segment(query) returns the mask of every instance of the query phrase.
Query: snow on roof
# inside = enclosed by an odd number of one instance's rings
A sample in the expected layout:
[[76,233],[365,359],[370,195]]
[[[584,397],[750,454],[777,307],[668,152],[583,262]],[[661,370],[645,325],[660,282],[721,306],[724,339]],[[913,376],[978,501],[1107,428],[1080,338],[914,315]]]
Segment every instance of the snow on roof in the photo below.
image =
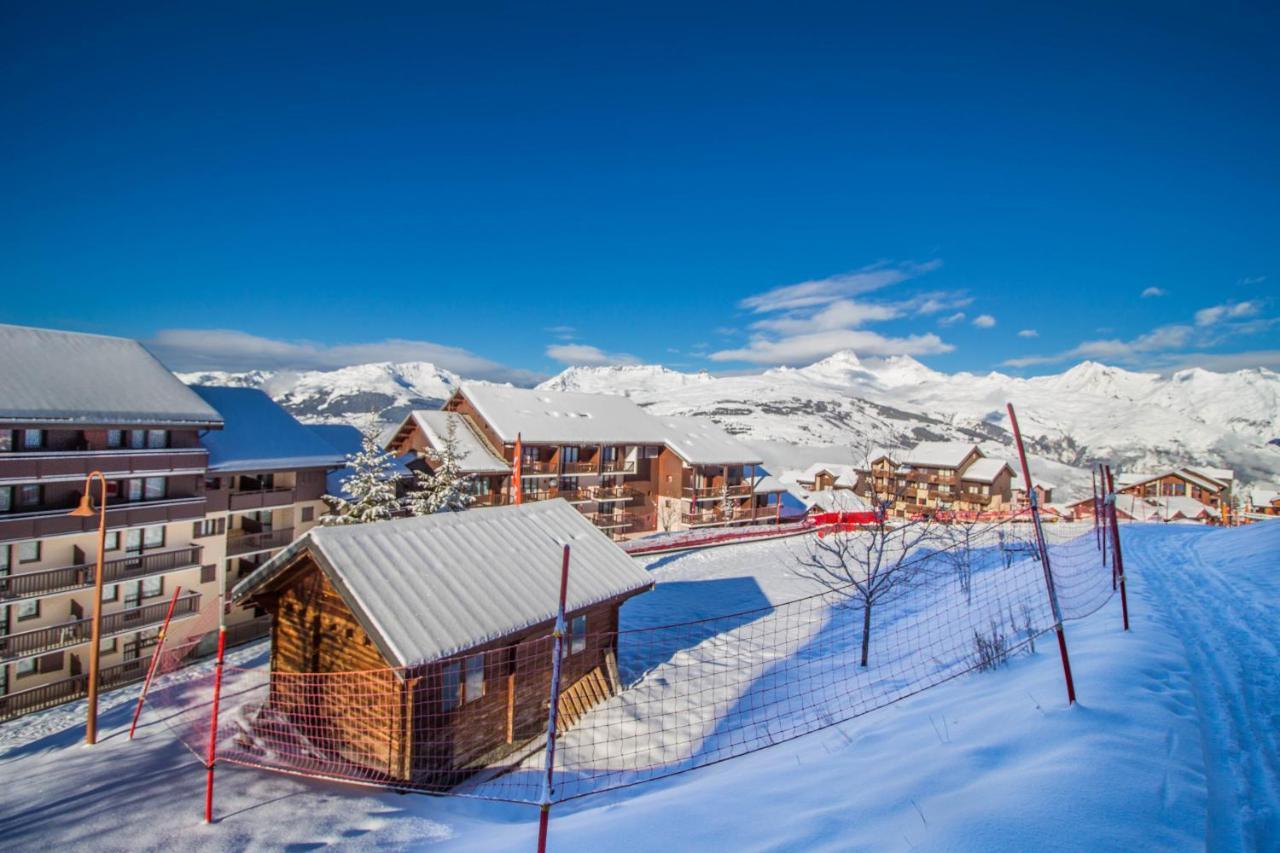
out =
[[1148,499],[1148,503],[1153,503],[1160,516],[1165,520],[1174,520],[1180,517],[1195,519],[1206,517],[1216,517],[1217,513],[1213,509],[1190,497],[1184,496],[1164,496]]
[[1190,471],[1217,481],[1225,487],[1230,486],[1234,479],[1234,471],[1230,469],[1221,468],[1198,465],[1193,466],[1187,466],[1186,470]]
[[139,342],[130,339],[0,324],[0,422],[67,423],[94,425],[125,425],[216,427],[223,421],[219,414],[164,367]]
[[1264,506],[1268,506],[1276,501],[1280,500],[1280,489],[1272,488],[1255,488],[1251,491],[1250,500],[1254,507]]
[[225,421],[223,430],[202,435],[201,442],[209,453],[208,471],[213,472],[264,471],[292,469],[342,467],[346,460],[330,443],[306,428],[262,391],[252,388],[193,386],[191,390],[223,415]]
[[797,479],[811,483],[819,474],[824,472],[833,475],[835,484],[851,488],[856,485],[858,474],[858,468],[852,464],[834,463],[825,463],[821,462],[810,465]]
[[459,413],[440,410],[415,410],[409,415],[423,432],[431,446],[438,450],[443,448],[450,423],[455,424],[455,440],[460,471],[466,474],[492,474],[509,473],[512,467],[502,457],[497,455],[473,425],[468,417]]
[[556,615],[563,545],[571,545],[567,608],[570,612],[648,589],[654,583],[649,574],[567,502],[556,500],[346,526],[314,528],[234,587],[233,600],[243,601],[281,572],[304,550],[316,560],[392,665],[410,666],[443,658],[551,620]]
[[742,465],[761,464],[762,460],[758,454],[711,421],[703,418],[667,416],[658,419],[663,430],[661,443],[663,443],[690,465]]
[[962,473],[962,479],[987,483],[993,482],[1006,468],[1012,471],[1012,467],[1003,460],[983,457],[977,460]]
[[1141,485],[1170,476],[1179,478],[1211,491],[1219,491],[1227,485],[1207,477],[1196,469],[1188,468],[1170,468],[1154,473],[1139,474],[1135,473],[1117,476],[1117,487],[1124,488]]
[[871,509],[868,502],[849,489],[841,489],[833,490],[827,489],[810,492],[805,499],[806,504],[821,511],[832,512],[854,512]]
[[[306,429],[327,442],[333,448],[345,457],[353,456],[362,450],[362,434],[356,427],[346,424],[304,424]],[[326,494],[351,499],[352,495],[345,489],[344,482],[350,474],[350,470],[346,466],[326,473]],[[411,451],[394,458],[388,473],[392,479],[400,479],[413,480],[414,472],[407,467],[407,463],[416,457]]]
[[625,396],[516,388],[485,383],[468,382],[461,386],[461,392],[505,443],[513,443],[519,435],[525,443],[660,444],[665,440],[660,423]]
[[975,445],[956,442],[924,442],[907,451],[902,461],[905,465],[931,467],[958,468],[971,451],[975,450]]
[[784,493],[790,491],[786,485],[779,479],[771,475],[766,474],[757,477],[753,490],[754,494],[767,494]]

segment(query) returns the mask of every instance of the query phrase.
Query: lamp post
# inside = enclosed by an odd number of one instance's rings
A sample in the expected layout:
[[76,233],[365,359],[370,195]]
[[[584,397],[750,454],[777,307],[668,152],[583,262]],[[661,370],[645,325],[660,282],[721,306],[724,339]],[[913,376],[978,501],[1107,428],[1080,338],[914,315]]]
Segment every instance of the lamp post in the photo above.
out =
[[104,559],[106,523],[105,515],[107,499],[107,481],[101,471],[95,470],[87,475],[84,490],[78,507],[68,514],[74,517],[91,518],[95,515],[90,498],[93,478],[97,477],[101,485],[99,506],[97,514],[99,519],[90,652],[87,692],[86,745],[96,744],[97,719],[98,682],[102,620],[103,569]]

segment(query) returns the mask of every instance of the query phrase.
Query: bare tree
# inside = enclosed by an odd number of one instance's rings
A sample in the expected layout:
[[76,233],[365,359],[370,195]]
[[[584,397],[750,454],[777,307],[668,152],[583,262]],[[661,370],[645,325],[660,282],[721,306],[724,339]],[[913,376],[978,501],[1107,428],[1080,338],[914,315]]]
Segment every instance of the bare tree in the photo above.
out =
[[680,505],[678,501],[670,500],[660,504],[658,512],[658,518],[659,524],[663,532],[670,532],[680,518]]
[[966,603],[972,604],[972,579],[975,559],[982,544],[981,540],[991,527],[989,523],[953,518],[949,524],[940,525],[939,538],[943,547],[938,552],[942,562],[951,568],[958,585],[966,597]]

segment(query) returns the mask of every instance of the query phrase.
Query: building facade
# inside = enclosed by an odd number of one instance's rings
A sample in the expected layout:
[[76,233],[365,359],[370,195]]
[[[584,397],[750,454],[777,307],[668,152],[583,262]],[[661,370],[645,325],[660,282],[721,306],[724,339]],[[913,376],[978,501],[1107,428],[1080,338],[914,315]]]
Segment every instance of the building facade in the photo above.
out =
[[901,518],[932,517],[945,518],[957,514],[976,514],[1008,512],[1013,509],[1013,470],[1005,461],[985,457],[976,445],[947,442],[920,443],[909,451],[876,452],[866,468],[858,470],[855,492],[872,504],[884,504],[890,517]]

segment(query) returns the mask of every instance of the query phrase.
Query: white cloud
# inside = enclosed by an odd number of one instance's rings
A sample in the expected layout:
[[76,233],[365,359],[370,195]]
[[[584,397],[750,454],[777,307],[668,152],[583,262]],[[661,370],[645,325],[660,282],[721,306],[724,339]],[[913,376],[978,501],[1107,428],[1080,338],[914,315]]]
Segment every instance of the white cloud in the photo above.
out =
[[966,312],[960,311],[939,319],[937,322],[941,326],[949,326],[960,322],[967,318]]
[[289,341],[269,338],[231,329],[163,329],[145,343],[169,369],[181,371],[214,370],[330,370],[363,363],[426,361],[466,377],[529,384],[540,380],[541,374],[526,370],[511,368],[461,348],[432,342],[394,338],[361,343],[329,345],[306,341]]
[[575,327],[568,325],[558,325],[549,327],[544,330],[551,334],[557,338],[565,341],[572,340],[576,333]]
[[874,356],[939,354],[955,349],[932,333],[902,337],[888,337],[866,330],[837,329],[796,335],[775,340],[757,337],[747,347],[714,352],[709,357],[715,361],[744,361],[759,364],[784,365],[800,365],[810,363],[840,350],[851,349],[861,355]]
[[1262,283],[1267,280],[1267,276],[1263,275],[1255,276],[1243,277],[1236,283],[1241,286],[1250,286]]
[[1255,301],[1245,301],[1237,303],[1229,303],[1205,308],[1196,312],[1195,321],[1198,326],[1211,326],[1228,319],[1238,319],[1256,316],[1261,306]]
[[870,292],[911,279],[941,267],[941,262],[936,260],[920,264],[910,263],[896,265],[877,264],[854,272],[773,288],[763,293],[748,297],[740,301],[739,305],[756,313],[764,313],[820,306],[845,298]]
[[554,344],[546,347],[545,353],[549,357],[564,364],[572,366],[595,366],[629,364],[638,364],[638,359],[631,355],[623,353],[608,353],[592,345],[580,344]]
[[786,334],[793,334],[805,332],[858,327],[868,323],[889,320],[901,316],[900,309],[890,304],[861,302],[850,300],[837,300],[812,313],[792,312],[780,317],[756,321],[751,327]]
[[982,314],[972,319],[972,325],[979,328],[993,328],[996,324],[996,320],[991,314]]
[[1038,331],[1034,329],[1023,329],[1017,332],[1018,337],[1027,338],[1034,338],[1038,337]]
[[1166,295],[1166,291],[1160,287],[1154,286],[1150,286],[1142,290],[1141,297],[1144,298],[1160,297]]

